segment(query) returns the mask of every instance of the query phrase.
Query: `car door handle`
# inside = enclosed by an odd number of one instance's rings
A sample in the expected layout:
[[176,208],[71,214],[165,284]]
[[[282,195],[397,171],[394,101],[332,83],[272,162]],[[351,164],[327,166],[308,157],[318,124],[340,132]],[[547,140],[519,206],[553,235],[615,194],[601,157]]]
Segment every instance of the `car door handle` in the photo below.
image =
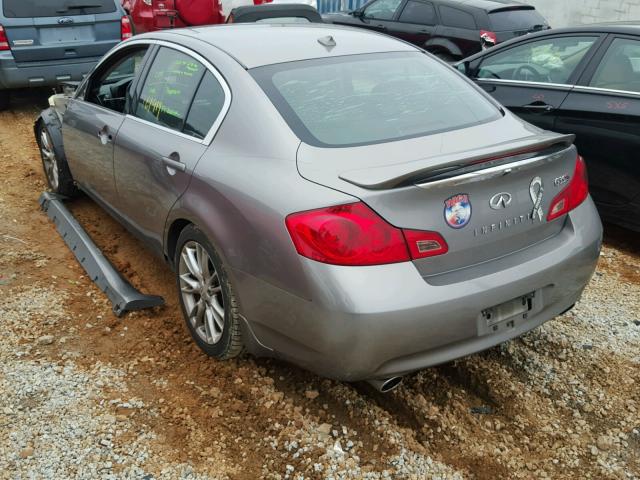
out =
[[105,126],[99,130],[97,134],[98,137],[103,145],[105,145],[113,141],[113,136],[109,133],[109,129],[108,126]]
[[539,102],[534,102],[534,103],[526,105],[522,108],[528,109],[527,110],[543,112],[550,112],[554,110],[553,106],[545,103]]
[[185,172],[186,170],[186,165],[183,163],[179,161],[179,156],[177,155],[173,155],[172,153],[173,156],[178,158],[178,161],[173,158],[169,157],[164,157],[166,156],[161,157],[162,163],[166,166],[170,168],[178,171]]

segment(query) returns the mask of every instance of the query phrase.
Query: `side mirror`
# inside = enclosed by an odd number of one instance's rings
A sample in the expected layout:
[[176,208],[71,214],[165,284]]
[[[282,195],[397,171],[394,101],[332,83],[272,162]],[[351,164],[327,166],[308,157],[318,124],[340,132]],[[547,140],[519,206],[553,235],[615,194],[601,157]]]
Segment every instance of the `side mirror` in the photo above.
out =
[[359,9],[360,10],[355,10],[351,12],[352,16],[356,17],[357,18],[363,18],[364,16],[364,11]]
[[59,84],[61,85],[62,93],[66,96],[72,96],[75,92],[79,86],[80,82],[78,81],[66,81]]

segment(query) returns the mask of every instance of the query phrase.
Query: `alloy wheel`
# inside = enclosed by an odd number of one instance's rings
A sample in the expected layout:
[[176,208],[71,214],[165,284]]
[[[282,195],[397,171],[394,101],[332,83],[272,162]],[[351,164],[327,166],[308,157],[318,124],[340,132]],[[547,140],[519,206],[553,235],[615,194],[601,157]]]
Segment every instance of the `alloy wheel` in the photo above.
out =
[[220,278],[206,249],[199,243],[195,241],[187,241],[182,248],[178,268],[180,291],[190,324],[201,339],[208,344],[213,345],[220,341],[224,332],[225,320],[224,300]]
[[59,183],[59,174],[57,161],[51,140],[47,132],[43,128],[40,135],[40,148],[43,160],[44,167],[46,175],[52,189],[57,190]]

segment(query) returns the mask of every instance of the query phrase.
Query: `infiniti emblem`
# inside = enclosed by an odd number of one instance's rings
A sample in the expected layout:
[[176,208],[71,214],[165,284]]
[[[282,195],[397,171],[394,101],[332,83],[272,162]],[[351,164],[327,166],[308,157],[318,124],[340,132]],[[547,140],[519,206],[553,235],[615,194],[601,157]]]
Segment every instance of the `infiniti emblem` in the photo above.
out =
[[495,210],[504,209],[510,206],[512,202],[512,195],[509,193],[503,192],[495,195],[490,199],[489,203],[491,208]]
[[63,17],[58,19],[58,23],[61,24],[67,24],[74,23],[74,21],[72,18],[68,17]]

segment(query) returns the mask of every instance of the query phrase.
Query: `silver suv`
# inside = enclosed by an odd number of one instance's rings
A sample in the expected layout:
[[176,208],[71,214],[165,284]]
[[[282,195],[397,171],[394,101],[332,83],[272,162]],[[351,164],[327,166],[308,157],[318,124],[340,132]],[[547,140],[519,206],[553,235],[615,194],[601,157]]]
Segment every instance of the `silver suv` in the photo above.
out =
[[7,108],[11,89],[36,86],[54,86],[67,81],[81,80],[105,53],[122,40],[132,36],[131,23],[117,0],[0,0],[0,109]]

